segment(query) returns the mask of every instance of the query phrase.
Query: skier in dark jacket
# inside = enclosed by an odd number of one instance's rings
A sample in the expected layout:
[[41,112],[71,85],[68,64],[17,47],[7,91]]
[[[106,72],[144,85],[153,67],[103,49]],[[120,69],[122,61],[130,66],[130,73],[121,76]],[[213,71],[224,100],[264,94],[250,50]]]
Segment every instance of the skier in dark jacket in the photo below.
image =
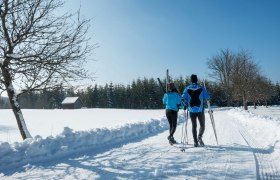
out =
[[[196,75],[192,74],[191,77],[191,84],[186,87],[183,93],[182,98],[184,102],[188,105],[188,109],[190,113],[190,116],[192,124],[192,131],[194,142],[194,146],[197,147],[199,142],[200,146],[204,146],[204,142],[202,140],[203,135],[205,128],[205,123],[204,104],[204,100],[210,101],[210,97],[208,94],[207,90],[202,86],[197,84],[198,79]],[[197,117],[200,125],[199,133],[197,138],[197,120],[196,122]]]
[[164,102],[162,103],[166,105],[166,116],[168,120],[170,127],[170,131],[169,129],[170,134],[168,137],[169,142],[172,146],[175,142],[176,143],[173,136],[176,130],[177,124],[177,120],[179,108],[181,105],[181,99],[176,88],[175,87],[174,83],[169,83],[168,86],[168,92],[165,93],[162,100]]

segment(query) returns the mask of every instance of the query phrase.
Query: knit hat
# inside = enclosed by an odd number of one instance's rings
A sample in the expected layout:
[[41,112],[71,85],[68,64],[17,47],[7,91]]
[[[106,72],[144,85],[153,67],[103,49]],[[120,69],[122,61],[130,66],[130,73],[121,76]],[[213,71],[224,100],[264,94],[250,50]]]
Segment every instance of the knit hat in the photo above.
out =
[[176,88],[174,83],[168,83],[168,90],[171,91],[175,89],[176,89]]
[[191,76],[191,82],[193,83],[197,83],[198,80],[197,75],[193,74]]

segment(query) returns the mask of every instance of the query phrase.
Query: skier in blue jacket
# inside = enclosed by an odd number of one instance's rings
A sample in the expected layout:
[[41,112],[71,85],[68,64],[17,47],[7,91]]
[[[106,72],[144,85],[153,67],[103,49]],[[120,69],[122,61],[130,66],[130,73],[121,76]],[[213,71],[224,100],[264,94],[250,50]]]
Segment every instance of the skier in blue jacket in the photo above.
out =
[[[194,142],[194,146],[197,147],[199,142],[200,146],[204,146],[204,142],[202,140],[203,135],[205,128],[205,123],[204,104],[204,100],[208,101],[210,100],[210,96],[208,94],[207,90],[202,86],[197,84],[198,79],[196,75],[192,74],[191,77],[191,84],[188,85],[185,89],[182,95],[182,97],[183,101],[187,104],[189,112],[190,112],[190,117],[192,124],[192,131]],[[199,133],[197,138],[197,120],[196,122],[197,117],[200,125]]]
[[166,116],[168,120],[170,127],[168,139],[170,144],[172,145],[176,142],[173,136],[176,130],[177,124],[177,120],[179,108],[181,105],[181,99],[176,88],[175,87],[174,83],[169,83],[168,86],[168,92],[165,93],[162,100],[164,105],[166,105]]

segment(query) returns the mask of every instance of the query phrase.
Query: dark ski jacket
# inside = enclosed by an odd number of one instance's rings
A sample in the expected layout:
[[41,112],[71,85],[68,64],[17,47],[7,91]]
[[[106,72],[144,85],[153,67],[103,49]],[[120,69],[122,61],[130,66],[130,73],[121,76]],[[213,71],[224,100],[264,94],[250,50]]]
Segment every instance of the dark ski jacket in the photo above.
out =
[[204,100],[210,100],[210,97],[206,89],[202,86],[195,83],[191,83],[193,84],[188,85],[185,89],[182,95],[182,98],[184,101],[188,106],[189,111],[192,112],[196,113],[197,112],[202,112],[204,108]]

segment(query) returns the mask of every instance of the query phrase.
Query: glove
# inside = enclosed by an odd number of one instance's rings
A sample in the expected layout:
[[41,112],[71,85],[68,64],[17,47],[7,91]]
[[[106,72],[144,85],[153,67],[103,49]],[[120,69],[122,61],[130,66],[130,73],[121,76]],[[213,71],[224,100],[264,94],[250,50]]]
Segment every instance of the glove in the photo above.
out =
[[187,106],[184,106],[184,110],[188,109],[187,108]]
[[185,109],[184,105],[178,105],[178,107],[177,105],[178,109],[184,109],[185,111]]

